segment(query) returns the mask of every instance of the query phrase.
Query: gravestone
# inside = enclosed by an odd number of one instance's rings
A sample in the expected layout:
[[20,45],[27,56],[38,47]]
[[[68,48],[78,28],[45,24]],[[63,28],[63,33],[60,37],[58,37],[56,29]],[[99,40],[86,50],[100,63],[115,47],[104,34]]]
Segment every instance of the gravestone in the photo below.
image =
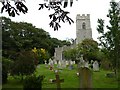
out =
[[48,69],[53,70],[54,66],[53,62],[50,58],[49,62],[50,68]]
[[57,61],[55,59],[54,64],[57,64]]
[[93,64],[93,71],[99,71],[99,65],[97,61],[96,60]]
[[82,59],[81,58],[78,66],[79,69],[81,67],[85,67],[85,61]]
[[90,62],[90,68],[93,69],[93,65],[94,61],[92,59]]
[[55,64],[57,64],[57,60],[54,59],[53,62]]
[[47,61],[45,59],[45,64],[47,64]]
[[73,68],[73,63],[74,62],[70,61],[69,69],[72,70]]
[[75,61],[73,61],[73,64],[75,64]]
[[66,62],[66,67],[68,67],[69,66],[69,62],[67,60]]
[[92,88],[92,73],[90,69],[86,67],[82,67],[80,68],[79,69],[79,76],[80,84],[80,88]]
[[85,63],[85,67],[89,68],[89,62],[87,60]]
[[62,60],[61,62],[61,66],[62,68],[66,68],[66,65],[65,60]]
[[64,79],[60,79],[58,72],[59,71],[55,71],[56,80],[52,80],[53,83],[56,83],[57,87],[57,90],[61,90],[61,86],[60,83],[64,82]]
[[61,65],[62,67],[61,61],[59,61],[57,66],[59,69],[63,69],[62,68]]
[[48,65],[46,59],[45,62],[45,67],[48,68]]

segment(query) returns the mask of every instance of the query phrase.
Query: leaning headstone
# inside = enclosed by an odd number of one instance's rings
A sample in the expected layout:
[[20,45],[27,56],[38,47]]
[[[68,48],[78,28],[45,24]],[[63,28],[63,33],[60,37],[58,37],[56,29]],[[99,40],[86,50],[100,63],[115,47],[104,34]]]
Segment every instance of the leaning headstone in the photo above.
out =
[[93,71],[99,71],[99,65],[97,61],[96,60],[93,64]]
[[79,68],[79,76],[80,84],[80,88],[92,88],[92,73],[90,69],[86,67],[81,68],[83,67]]

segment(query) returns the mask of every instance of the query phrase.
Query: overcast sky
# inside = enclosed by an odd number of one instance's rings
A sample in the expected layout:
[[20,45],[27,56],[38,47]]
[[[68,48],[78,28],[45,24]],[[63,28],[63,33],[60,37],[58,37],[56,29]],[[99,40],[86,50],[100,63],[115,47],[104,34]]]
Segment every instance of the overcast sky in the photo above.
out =
[[[98,18],[101,18],[107,21],[104,23],[108,24],[108,18],[106,16],[108,13],[108,9],[110,8],[110,4],[108,3],[112,0],[77,0],[79,1],[74,0],[73,6],[72,7],[68,7],[64,9],[70,12],[69,16],[74,20],[74,24],[70,25],[68,24],[70,23],[61,23],[61,27],[58,31],[54,31],[52,27],[51,29],[49,26],[50,18],[49,20],[49,15],[51,12],[46,9],[40,10],[40,11],[38,10],[39,6],[38,4],[41,3],[42,0],[26,0],[26,1],[25,5],[27,6],[29,10],[27,14],[22,14],[21,12],[20,16],[13,17],[9,17],[7,13],[3,12],[5,13],[0,14],[0,16],[5,16],[11,18],[11,20],[19,22],[20,21],[28,22],[31,23],[38,28],[41,28],[48,32],[51,36],[52,37],[59,38],[57,39],[65,40],[69,38],[69,39],[71,38],[75,39],[76,37],[76,15],[79,14],[90,14],[91,24],[92,31],[92,35],[93,39],[98,41],[97,38],[99,34],[98,34],[96,29],[97,25],[97,22]],[[120,0],[116,0],[114,1],[119,2]],[[0,3],[0,9],[2,5]]]

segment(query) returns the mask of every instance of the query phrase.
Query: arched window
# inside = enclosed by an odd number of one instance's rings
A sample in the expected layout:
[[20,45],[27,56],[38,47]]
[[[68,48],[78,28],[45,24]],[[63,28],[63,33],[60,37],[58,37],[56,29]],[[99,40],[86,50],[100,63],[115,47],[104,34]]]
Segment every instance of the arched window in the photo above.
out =
[[86,25],[85,22],[83,22],[82,27],[82,29],[86,29]]

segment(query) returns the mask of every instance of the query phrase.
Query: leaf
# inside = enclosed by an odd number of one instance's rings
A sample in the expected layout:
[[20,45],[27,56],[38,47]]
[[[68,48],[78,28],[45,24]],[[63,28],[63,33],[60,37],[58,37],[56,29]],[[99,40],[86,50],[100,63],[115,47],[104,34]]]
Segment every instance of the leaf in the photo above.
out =
[[3,13],[4,8],[5,10],[5,4],[1,9],[1,13]]
[[49,7],[45,4],[43,5],[47,8]]
[[66,8],[68,4],[68,2],[64,2],[64,8]]
[[59,1],[55,4],[57,4],[60,5],[58,4],[62,5],[61,1]]
[[44,7],[44,5],[43,4],[39,4],[40,6],[39,10],[43,9]]
[[56,16],[54,14],[53,19],[53,21],[56,21]]
[[73,2],[73,0],[70,0],[70,5],[72,8]]
[[50,19],[52,18],[53,14],[51,14],[49,15]]
[[52,21],[49,23],[50,27],[54,28],[52,27],[54,27],[54,23]]
[[15,14],[14,10],[12,10],[11,15],[13,17],[15,17]]

